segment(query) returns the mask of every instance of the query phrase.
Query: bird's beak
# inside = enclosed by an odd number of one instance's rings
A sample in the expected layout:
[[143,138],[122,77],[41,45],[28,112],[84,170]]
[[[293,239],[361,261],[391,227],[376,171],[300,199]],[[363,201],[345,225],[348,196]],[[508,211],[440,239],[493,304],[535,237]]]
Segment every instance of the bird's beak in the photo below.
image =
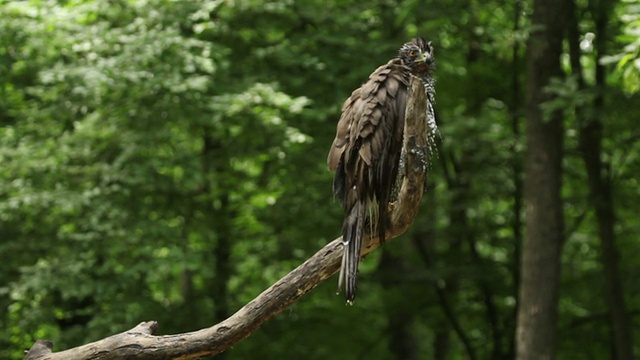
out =
[[430,53],[426,52],[422,54],[422,58],[420,60],[426,64],[429,65],[433,62],[433,59]]

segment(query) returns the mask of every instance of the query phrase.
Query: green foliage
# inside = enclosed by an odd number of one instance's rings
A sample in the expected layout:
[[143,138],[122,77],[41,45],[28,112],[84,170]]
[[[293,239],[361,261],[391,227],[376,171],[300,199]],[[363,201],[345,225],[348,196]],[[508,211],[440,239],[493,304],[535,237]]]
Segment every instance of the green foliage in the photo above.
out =
[[[513,209],[521,187],[523,76],[528,3],[434,1],[427,4],[417,1],[160,1],[126,0],[106,1],[5,1],[0,7],[0,268],[0,358],[19,359],[36,338],[53,339],[56,349],[64,349],[120,332],[146,320],[159,320],[162,333],[184,332],[212,325],[219,311],[233,312],[340,233],[342,211],[331,195],[331,175],[324,164],[342,102],[375,68],[395,54],[399,45],[416,34],[433,40],[438,60],[437,102],[442,140],[439,157],[431,168],[430,188],[416,222],[408,234],[390,242],[363,262],[357,305],[346,308],[332,279],[228,352],[228,358],[307,359],[399,358],[393,340],[406,333],[422,358],[466,359],[467,351],[452,323],[457,322],[478,358],[511,358],[517,289],[521,209]],[[559,357],[608,358],[610,346],[600,287],[603,282],[595,221],[588,201],[583,166],[578,157],[574,108],[588,111],[597,89],[580,90],[570,76],[548,85],[556,100],[543,105],[546,110],[564,109],[567,122],[564,194],[569,231],[565,245]],[[640,114],[639,102],[623,95],[634,92],[635,62],[630,58],[609,73],[604,150],[615,183],[622,270],[630,309],[637,310],[640,283],[633,274],[635,263],[638,204],[632,200],[638,186],[640,151],[635,121]],[[225,261],[218,250],[228,250],[229,276],[216,272]],[[586,74],[594,68],[593,52],[583,53]],[[222,281],[226,305],[212,289]],[[621,14],[631,36],[636,21]],[[520,27],[514,29],[514,12],[520,15]],[[628,46],[622,59],[638,50]],[[590,32],[588,20],[581,21],[585,33]],[[404,318],[402,330],[391,325]]]
[[628,94],[637,93],[640,89],[640,4],[634,1],[628,0],[621,3],[619,7],[620,19],[624,24],[623,33],[618,39],[624,45],[621,53],[610,56],[606,56],[601,59],[604,63],[617,63],[616,70],[621,75],[623,87]]

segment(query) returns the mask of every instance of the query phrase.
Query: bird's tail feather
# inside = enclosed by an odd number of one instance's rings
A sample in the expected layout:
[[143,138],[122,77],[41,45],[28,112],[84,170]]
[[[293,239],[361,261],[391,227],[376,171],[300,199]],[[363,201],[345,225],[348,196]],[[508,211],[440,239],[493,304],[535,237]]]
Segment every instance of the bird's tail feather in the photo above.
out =
[[353,303],[355,296],[357,276],[365,224],[366,206],[362,201],[358,201],[351,209],[349,213],[345,218],[343,226],[343,245],[344,249],[339,277],[338,291],[344,289],[347,301],[349,304]]

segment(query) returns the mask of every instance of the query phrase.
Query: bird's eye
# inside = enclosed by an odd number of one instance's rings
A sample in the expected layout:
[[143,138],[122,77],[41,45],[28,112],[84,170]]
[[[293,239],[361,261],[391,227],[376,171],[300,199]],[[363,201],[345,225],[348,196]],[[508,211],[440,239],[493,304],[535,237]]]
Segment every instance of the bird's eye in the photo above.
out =
[[411,57],[414,57],[415,55],[415,51],[411,50],[409,53],[410,58]]

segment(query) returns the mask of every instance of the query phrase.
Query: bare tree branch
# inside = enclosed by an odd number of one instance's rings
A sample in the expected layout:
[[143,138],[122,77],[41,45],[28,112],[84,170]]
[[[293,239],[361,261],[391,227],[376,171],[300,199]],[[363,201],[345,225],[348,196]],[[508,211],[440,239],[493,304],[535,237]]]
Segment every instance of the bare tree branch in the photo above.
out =
[[[263,323],[277,315],[337,271],[340,265],[342,250],[341,237],[327,245],[302,264],[274,284],[227,319],[214,326],[197,331],[175,335],[153,336],[158,324],[154,321],[144,322],[130,330],[95,342],[60,352],[52,352],[52,342],[38,340],[26,355],[25,360],[68,360],[91,359],[101,360],[116,359],[191,359],[218,354],[245,338],[260,327]],[[426,124],[427,101],[422,82],[414,77],[410,90],[418,95],[410,97],[407,106],[403,150],[406,155],[405,162],[405,172],[397,201],[390,205],[392,224],[386,239],[397,237],[406,231],[413,222],[424,191],[429,153]],[[363,256],[371,252],[381,245],[377,235],[370,235],[364,242],[362,252]]]

